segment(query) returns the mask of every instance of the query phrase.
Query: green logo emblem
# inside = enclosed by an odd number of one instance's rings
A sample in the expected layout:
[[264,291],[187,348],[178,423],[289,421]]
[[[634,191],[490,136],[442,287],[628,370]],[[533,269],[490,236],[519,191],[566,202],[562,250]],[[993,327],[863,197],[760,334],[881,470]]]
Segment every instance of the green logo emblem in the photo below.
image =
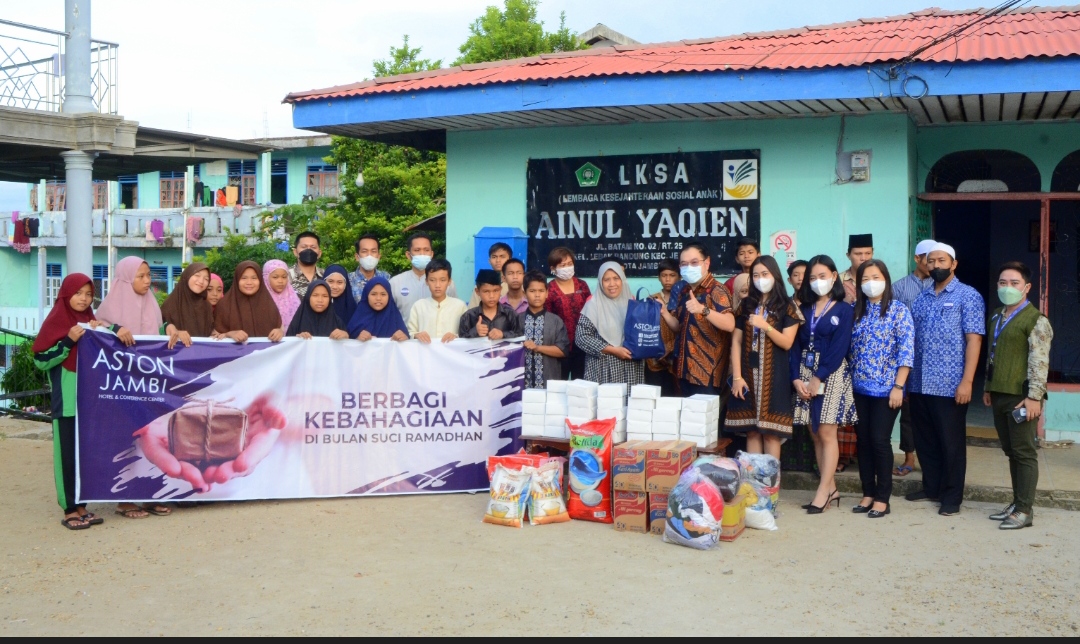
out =
[[601,169],[590,162],[587,162],[576,171],[575,174],[580,187],[596,187],[600,181]]

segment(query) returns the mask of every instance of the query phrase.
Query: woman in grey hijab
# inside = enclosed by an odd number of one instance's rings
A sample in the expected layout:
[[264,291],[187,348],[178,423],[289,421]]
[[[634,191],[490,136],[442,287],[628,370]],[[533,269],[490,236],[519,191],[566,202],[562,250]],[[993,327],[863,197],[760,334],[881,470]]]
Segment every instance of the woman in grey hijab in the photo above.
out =
[[625,274],[621,266],[612,260],[601,265],[598,276],[599,290],[585,304],[578,322],[575,343],[585,354],[584,379],[600,383],[616,383],[639,384],[644,382],[644,370],[643,361],[631,359],[631,351],[623,346],[625,323],[630,296]]

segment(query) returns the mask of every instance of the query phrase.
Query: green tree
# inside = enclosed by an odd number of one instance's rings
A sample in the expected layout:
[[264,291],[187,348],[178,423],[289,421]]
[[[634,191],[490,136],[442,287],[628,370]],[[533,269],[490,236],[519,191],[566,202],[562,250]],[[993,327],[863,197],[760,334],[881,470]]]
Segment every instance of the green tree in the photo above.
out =
[[459,49],[461,56],[452,64],[456,65],[513,59],[547,53],[582,50],[588,48],[565,26],[565,11],[560,14],[559,30],[545,33],[542,21],[537,20],[537,8],[540,0],[504,0],[504,11],[495,6],[488,6],[483,16],[477,18],[469,28],[471,35]]
[[235,268],[242,261],[250,260],[262,264],[272,259],[281,259],[289,263],[294,261],[293,255],[287,250],[287,246],[283,249],[278,244],[264,236],[258,236],[251,238],[237,234],[228,234],[222,248],[209,248],[204,256],[198,256],[193,259],[207,264],[211,272],[219,275],[222,279],[225,290],[228,290],[231,286]]
[[401,47],[390,46],[390,59],[382,59],[373,61],[374,77],[383,77],[439,69],[442,65],[442,60],[420,59],[421,48],[409,48],[409,37],[406,33],[403,37],[403,43]]

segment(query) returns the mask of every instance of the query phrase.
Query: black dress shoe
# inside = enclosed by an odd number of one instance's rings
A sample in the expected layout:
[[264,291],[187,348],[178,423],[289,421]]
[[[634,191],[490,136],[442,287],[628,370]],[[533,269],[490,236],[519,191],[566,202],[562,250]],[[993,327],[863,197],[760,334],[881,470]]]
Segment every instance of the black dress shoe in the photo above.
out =
[[871,511],[871,506],[856,505],[852,507],[851,512],[855,514],[865,514]]
[[960,506],[943,506],[939,510],[939,515],[948,517],[960,515]]
[[1011,504],[999,512],[989,516],[989,519],[995,521],[1003,521],[1009,518],[1009,517],[1016,509],[1015,504]]
[[885,511],[879,511],[871,509],[867,514],[867,518],[875,519],[877,518],[881,518],[891,513],[891,506],[887,503]]
[[917,492],[911,493],[905,496],[905,500],[914,502],[917,501],[926,501],[937,502],[940,500],[938,498],[934,498],[930,496],[923,490]]

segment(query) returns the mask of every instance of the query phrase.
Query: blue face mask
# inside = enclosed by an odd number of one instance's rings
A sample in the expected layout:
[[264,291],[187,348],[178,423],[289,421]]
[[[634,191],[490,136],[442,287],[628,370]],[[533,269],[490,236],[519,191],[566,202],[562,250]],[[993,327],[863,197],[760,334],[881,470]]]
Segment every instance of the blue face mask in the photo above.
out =
[[702,266],[684,266],[680,268],[681,277],[689,284],[693,285],[701,281],[702,277]]
[[417,270],[425,270],[432,258],[432,256],[419,254],[411,256],[411,263],[413,267]]

